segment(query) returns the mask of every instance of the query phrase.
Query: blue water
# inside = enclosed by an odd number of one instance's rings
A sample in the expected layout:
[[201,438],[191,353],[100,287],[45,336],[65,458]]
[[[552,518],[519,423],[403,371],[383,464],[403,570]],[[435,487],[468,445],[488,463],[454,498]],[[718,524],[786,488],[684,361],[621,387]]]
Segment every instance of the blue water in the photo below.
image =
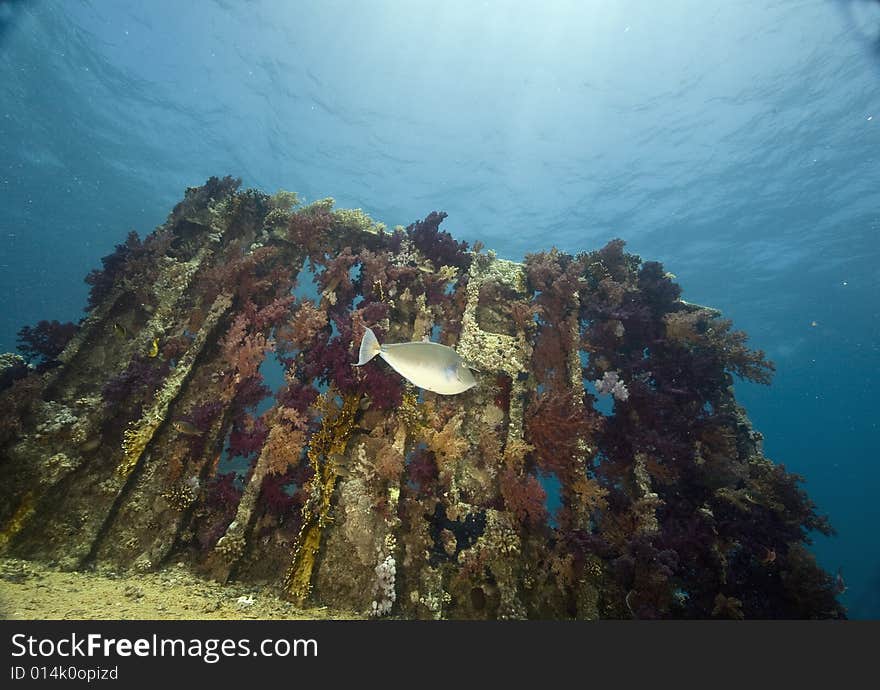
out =
[[686,299],[719,307],[775,361],[779,370],[772,388],[737,384],[737,394],[766,438],[767,455],[806,477],[806,488],[840,533],[813,546],[823,566],[834,574],[840,567],[849,588],[842,598],[852,617],[880,618],[880,438],[877,401],[880,364],[880,50],[880,3],[867,0],[740,0],[736,2],[601,0],[556,0],[547,3],[403,0],[268,2],[137,0],[0,2],[0,351],[14,350],[16,330],[41,319],[77,320],[86,301],[84,277],[132,228],[144,235],[163,220],[186,186],[229,173],[262,190],[292,189],[308,200],[333,195],[341,207],[361,207],[390,226],[409,223],[438,208],[450,212],[444,228],[514,259],[554,244],[569,252],[597,248],[616,235],[646,259],[659,259],[678,276]]

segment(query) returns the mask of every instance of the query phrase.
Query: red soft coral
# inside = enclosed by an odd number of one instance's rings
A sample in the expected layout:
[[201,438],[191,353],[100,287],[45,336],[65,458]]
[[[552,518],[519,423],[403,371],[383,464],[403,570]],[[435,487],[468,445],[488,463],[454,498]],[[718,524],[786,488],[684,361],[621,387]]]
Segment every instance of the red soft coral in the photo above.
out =
[[534,446],[534,455],[538,465],[542,471],[554,473],[561,477],[566,476],[584,453],[583,446],[591,443],[594,434],[600,429],[601,421],[594,413],[590,412],[570,393],[561,393],[556,391],[540,394],[528,408],[526,415],[527,440]]
[[499,477],[500,489],[506,509],[513,513],[521,523],[534,527],[546,523],[548,516],[546,505],[546,493],[537,478],[531,475],[517,476],[513,470],[504,468]]

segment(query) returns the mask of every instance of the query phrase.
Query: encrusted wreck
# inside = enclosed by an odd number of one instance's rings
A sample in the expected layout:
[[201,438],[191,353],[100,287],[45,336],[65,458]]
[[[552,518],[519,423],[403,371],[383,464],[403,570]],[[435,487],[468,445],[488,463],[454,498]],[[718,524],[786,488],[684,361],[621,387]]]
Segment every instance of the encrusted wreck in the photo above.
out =
[[[554,250],[513,263],[469,247],[439,229],[444,213],[390,232],[359,211],[334,210],[332,199],[301,206],[293,194],[238,191],[238,180],[216,178],[188,191],[164,224],[142,242],[133,234],[86,279],[92,285],[88,315],[77,327],[54,323],[21,330],[22,349],[37,367],[8,369],[0,396],[0,552],[74,569],[147,570],[182,561],[206,577],[263,584],[297,601],[407,618],[842,617],[832,578],[817,565],[806,547],[811,530],[831,531],[792,475],[763,456],[760,438],[733,397],[732,374],[767,383],[773,367],[715,310],[683,302],[670,273],[625,251],[621,240],[574,257]],[[454,347],[476,374],[478,386],[453,397],[415,389],[379,359],[356,369],[358,345],[367,325],[386,342],[432,339]],[[267,357],[283,365],[284,381],[273,392],[263,379]]]

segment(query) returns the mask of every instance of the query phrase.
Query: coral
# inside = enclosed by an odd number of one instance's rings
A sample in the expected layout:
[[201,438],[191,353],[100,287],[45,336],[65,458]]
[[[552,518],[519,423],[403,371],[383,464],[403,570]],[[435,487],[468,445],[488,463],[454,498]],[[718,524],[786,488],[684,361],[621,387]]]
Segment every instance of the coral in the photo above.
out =
[[279,282],[283,284],[288,281],[279,281],[278,273],[267,268],[278,254],[279,250],[272,246],[258,248],[246,254],[238,245],[234,245],[227,253],[224,260],[206,268],[200,276],[197,290],[203,304],[209,304],[215,300],[217,296],[226,291],[233,291],[238,303],[244,305],[250,302],[257,304],[268,298],[278,297]]
[[287,322],[278,327],[275,334],[279,344],[279,352],[284,355],[289,355],[299,350],[303,350],[310,347],[316,335],[328,326],[328,317],[325,311],[318,309],[316,304],[311,299],[305,299],[300,303]]
[[292,408],[279,408],[278,413],[272,425],[261,451],[266,461],[268,474],[283,475],[299,464],[303,449],[305,448],[308,428],[307,421],[303,414]]
[[24,428],[23,420],[30,415],[38,402],[42,391],[42,383],[39,378],[30,376],[13,381],[11,385],[0,392],[0,446],[4,446],[13,440],[19,437]]
[[280,474],[270,474],[262,480],[259,502],[266,512],[278,518],[284,518],[295,513],[296,509],[302,505],[302,492],[289,493],[288,488],[292,481],[293,470]]
[[107,297],[116,282],[121,276],[125,270],[125,265],[128,260],[139,255],[143,252],[143,246],[138,235],[135,231],[131,231],[128,235],[125,242],[116,246],[114,252],[102,258],[102,268],[93,270],[85,277],[85,282],[91,286],[88,301],[87,309],[92,310]]
[[694,310],[683,310],[666,313],[663,317],[666,335],[672,342],[685,349],[702,369],[712,367],[725,370],[746,379],[769,386],[775,369],[774,364],[766,359],[762,350],[749,350],[745,345],[747,337],[743,331],[731,331],[732,321],[718,318],[717,313],[704,308],[698,308]]
[[[142,241],[134,233],[89,276],[91,313],[77,327],[43,322],[19,333],[27,356],[64,359],[37,371],[14,359],[0,401],[0,540],[12,554],[122,570],[179,561],[217,580],[280,588],[289,597],[381,616],[484,618],[833,618],[847,615],[838,600],[842,585],[817,564],[807,548],[814,533],[834,533],[795,475],[764,456],[761,438],[734,399],[734,376],[768,384],[774,368],[718,310],[684,302],[672,274],[627,252],[621,239],[576,257],[556,249],[527,256],[525,265],[499,259],[441,232],[442,212],[390,233],[360,210],[334,210],[332,198],[302,206],[292,193],[238,192],[240,181],[227,176],[188,190],[165,224]],[[452,347],[472,366],[479,385],[462,396],[442,396],[412,388],[380,359],[356,368],[358,346],[368,326],[386,343],[432,338]],[[273,397],[260,372],[273,349],[284,369],[284,383]],[[308,281],[308,266],[321,296],[315,300],[293,298],[297,279]],[[125,325],[125,339],[107,338],[115,322]],[[231,458],[237,472],[217,475],[222,460]]]
[[601,379],[597,379],[593,383],[597,391],[601,394],[611,394],[616,400],[625,401],[629,398],[629,392],[624,383],[619,377],[619,373],[615,371],[606,371]]
[[309,497],[303,508],[301,529],[294,552],[294,556],[285,576],[285,588],[293,598],[303,601],[311,591],[312,573],[338,475],[333,471],[328,459],[344,453],[355,421],[355,414],[361,400],[355,396],[346,396],[338,408],[335,402],[336,393],[332,389],[318,399],[317,406],[323,415],[320,429],[312,435],[307,454],[311,466],[316,471],[307,488]]
[[408,479],[416,486],[419,493],[423,495],[428,495],[432,493],[434,485],[439,475],[434,453],[426,448],[420,447],[413,451],[408,459],[406,466]]
[[344,228],[349,231],[362,232],[373,234],[379,234],[383,233],[387,226],[383,223],[378,223],[362,210],[363,209],[338,209],[333,211],[333,223],[334,227]]
[[284,211],[288,211],[299,205],[300,201],[296,193],[284,190],[279,190],[269,198],[269,205],[271,208]]
[[26,360],[18,355],[11,353],[0,354],[0,391],[7,389],[16,381],[27,376],[29,370]]
[[33,363],[43,363],[55,361],[72,337],[77,333],[78,325],[71,322],[62,324],[56,320],[50,321],[42,320],[35,327],[23,326],[17,333],[18,342],[17,349],[22,355]]
[[264,359],[266,354],[274,349],[274,341],[268,338],[261,332],[254,330],[251,318],[245,313],[240,313],[234,320],[221,344],[225,362],[233,373],[235,382],[239,383],[251,378],[256,378],[259,374],[259,368]]
[[449,478],[455,471],[457,464],[470,448],[470,443],[461,435],[461,426],[463,422],[463,415],[455,414],[442,424],[438,423],[438,428],[425,428],[424,433],[424,438],[428,448],[432,451],[442,480],[444,484],[448,482]]
[[85,282],[91,286],[87,307],[87,311],[92,311],[116,288],[126,288],[133,292],[139,303],[151,303],[151,289],[161,270],[159,259],[169,253],[174,237],[169,230],[158,230],[142,241],[134,230],[129,233],[124,243],[116,246],[114,252],[102,258],[102,268],[93,270],[85,277]]
[[215,476],[206,488],[206,505],[214,509],[222,511],[236,507],[241,497],[241,489],[236,486],[236,474],[232,472]]
[[234,423],[229,439],[228,451],[231,457],[239,456],[247,458],[260,452],[269,434],[269,430],[263,418],[253,418],[248,415]]
[[371,604],[370,615],[377,617],[389,614],[396,599],[395,587],[396,567],[396,563],[393,557],[389,555],[384,558],[375,568],[376,580],[374,587],[374,598]]
[[514,514],[518,520],[532,528],[545,524],[548,516],[546,506],[546,493],[537,478],[531,475],[519,476],[511,469],[504,469],[499,476],[500,489],[504,500],[505,508]]
[[[384,440],[383,435],[376,436],[376,431],[373,436],[379,441],[378,446],[371,455],[374,471],[379,479],[389,482],[397,482],[402,474],[404,467],[404,456],[395,447]],[[381,432],[382,428],[377,428],[377,431]]]
[[210,226],[213,213],[226,199],[237,191],[241,184],[241,179],[228,176],[221,178],[213,176],[206,181],[205,185],[198,187],[190,187],[185,190],[184,199],[174,207],[166,225],[174,228],[177,233],[182,234],[187,226]]
[[276,396],[280,406],[294,409],[299,412],[303,413],[317,400],[319,393],[313,386],[301,382],[294,378],[289,380],[283,388],[279,390]]
[[352,253],[351,247],[346,247],[335,256],[316,277],[316,281],[321,289],[321,295],[329,304],[331,313],[342,314],[349,308],[356,293],[355,287],[350,275],[350,271],[358,261],[358,256]]
[[307,206],[301,208],[291,216],[287,232],[289,241],[311,260],[313,266],[322,262],[329,232],[334,222],[332,211],[334,200],[329,198],[314,202]]
[[541,470],[562,475],[568,472],[572,462],[584,453],[583,444],[590,444],[599,427],[599,420],[587,416],[583,408],[570,393],[557,394],[548,392],[538,395],[534,401],[528,408],[526,415],[526,438],[534,447],[534,453],[537,464]]
[[413,243],[434,265],[437,270],[443,266],[454,266],[466,272],[470,266],[471,258],[467,251],[468,247],[467,243],[454,240],[448,232],[439,230],[439,226],[446,217],[447,213],[433,211],[424,220],[415,222],[406,228],[406,233]]
[[102,396],[105,402],[113,406],[117,406],[127,400],[136,399],[143,402],[151,398],[169,372],[170,368],[167,362],[153,358],[149,358],[136,353],[124,370],[107,382],[102,389]]
[[35,512],[35,496],[33,492],[29,491],[23,495],[18,506],[10,518],[4,523],[0,529],[0,551],[2,551],[7,545],[22,529]]
[[358,389],[365,395],[369,396],[373,406],[380,410],[394,410],[400,407],[404,390],[401,378],[393,372],[386,369],[380,369],[378,365],[365,367]]

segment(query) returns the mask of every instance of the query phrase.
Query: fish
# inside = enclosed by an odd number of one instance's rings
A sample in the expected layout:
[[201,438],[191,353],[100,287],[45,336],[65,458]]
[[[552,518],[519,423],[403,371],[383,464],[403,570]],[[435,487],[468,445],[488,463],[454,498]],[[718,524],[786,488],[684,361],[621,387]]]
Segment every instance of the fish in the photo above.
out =
[[90,453],[96,450],[101,446],[102,440],[101,436],[99,435],[90,438],[81,444],[79,448],[81,452]]
[[182,435],[191,436],[200,436],[204,433],[190,422],[185,420],[174,420],[172,423],[173,428]]
[[159,342],[158,338],[153,338],[150,348],[148,352],[148,357],[155,358],[158,354],[159,350],[158,346]]
[[113,327],[114,334],[118,337],[122,339],[128,339],[128,333],[127,329],[118,322],[114,322]]
[[465,365],[461,357],[453,348],[435,342],[407,342],[380,345],[372,329],[366,327],[359,351],[359,362],[354,366],[363,366],[378,355],[388,363],[396,372],[416,386],[443,395],[453,395],[461,393],[475,386],[477,382],[469,368]]

